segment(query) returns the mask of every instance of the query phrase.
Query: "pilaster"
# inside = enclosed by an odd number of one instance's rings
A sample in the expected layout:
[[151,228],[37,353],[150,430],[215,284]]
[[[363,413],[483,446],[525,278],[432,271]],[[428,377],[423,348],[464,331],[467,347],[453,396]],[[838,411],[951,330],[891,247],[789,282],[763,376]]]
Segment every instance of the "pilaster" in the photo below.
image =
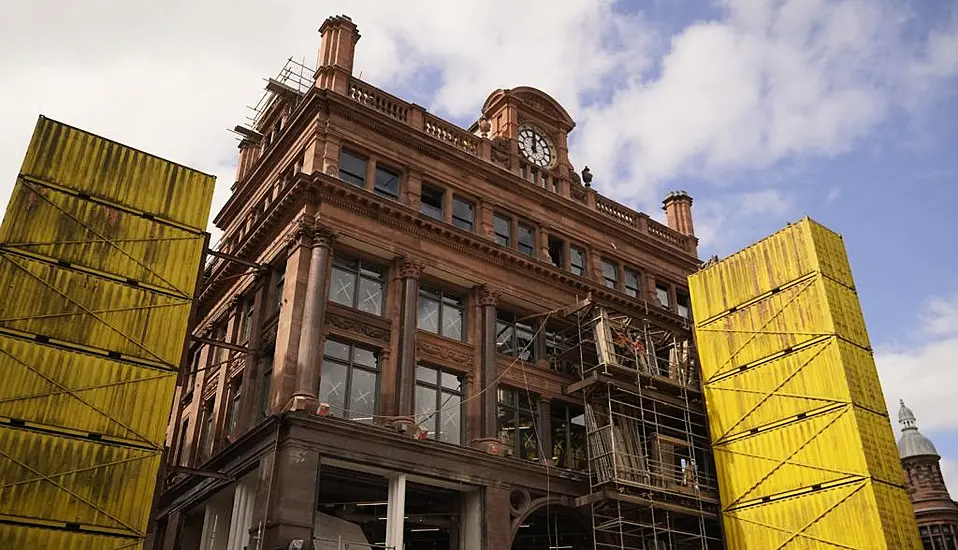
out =
[[416,360],[419,281],[426,263],[420,259],[409,257],[400,257],[398,265],[402,291],[400,314],[400,335],[398,345],[398,374],[397,378],[398,414],[394,422],[397,428],[404,432],[414,422],[415,410],[415,378]]

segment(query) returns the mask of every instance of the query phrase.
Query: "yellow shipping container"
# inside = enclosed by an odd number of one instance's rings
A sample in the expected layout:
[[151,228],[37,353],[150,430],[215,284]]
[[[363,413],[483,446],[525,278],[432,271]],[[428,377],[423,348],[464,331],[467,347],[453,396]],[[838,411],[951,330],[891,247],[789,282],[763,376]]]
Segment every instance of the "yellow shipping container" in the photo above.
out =
[[0,548],[142,548],[178,370],[183,354],[192,304],[207,236],[205,232],[215,182],[213,177],[40,116],[0,229],[0,287],[6,291],[0,305],[0,525]]
[[921,545],[904,478],[847,257],[840,236],[807,218],[689,277],[698,348],[720,492],[727,545],[730,550],[817,549],[834,548],[919,550]]

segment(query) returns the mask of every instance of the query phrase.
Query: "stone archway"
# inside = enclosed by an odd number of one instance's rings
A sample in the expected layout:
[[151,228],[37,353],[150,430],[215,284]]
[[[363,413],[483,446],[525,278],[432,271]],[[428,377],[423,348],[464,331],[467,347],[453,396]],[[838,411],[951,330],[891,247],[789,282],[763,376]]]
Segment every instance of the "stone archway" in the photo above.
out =
[[592,548],[592,525],[587,516],[578,510],[568,505],[566,499],[555,497],[543,497],[530,503],[521,515],[517,516],[512,524],[511,550],[547,550],[551,549],[574,550],[588,550]]

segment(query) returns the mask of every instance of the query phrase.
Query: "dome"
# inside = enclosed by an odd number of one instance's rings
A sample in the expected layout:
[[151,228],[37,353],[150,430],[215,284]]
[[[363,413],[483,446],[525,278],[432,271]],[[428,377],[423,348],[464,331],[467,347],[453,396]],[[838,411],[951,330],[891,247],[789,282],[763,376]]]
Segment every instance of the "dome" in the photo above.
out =
[[899,414],[899,422],[901,426],[902,435],[898,442],[900,458],[905,458],[917,456],[929,456],[927,455],[939,456],[935,447],[931,441],[918,431],[915,414],[906,406],[902,399]]

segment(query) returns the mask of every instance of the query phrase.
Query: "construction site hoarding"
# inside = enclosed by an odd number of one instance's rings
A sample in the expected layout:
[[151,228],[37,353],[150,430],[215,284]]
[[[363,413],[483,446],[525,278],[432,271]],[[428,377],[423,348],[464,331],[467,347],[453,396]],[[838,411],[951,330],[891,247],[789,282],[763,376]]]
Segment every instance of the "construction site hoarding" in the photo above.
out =
[[921,549],[921,544],[851,271],[841,236],[806,217],[767,238],[688,277],[705,398],[718,480],[727,547],[731,550],[818,549]]
[[141,548],[144,541],[179,367],[181,363],[200,267],[208,237],[205,231],[216,178],[40,116],[0,229],[0,286],[4,291],[0,314],[0,548]]

